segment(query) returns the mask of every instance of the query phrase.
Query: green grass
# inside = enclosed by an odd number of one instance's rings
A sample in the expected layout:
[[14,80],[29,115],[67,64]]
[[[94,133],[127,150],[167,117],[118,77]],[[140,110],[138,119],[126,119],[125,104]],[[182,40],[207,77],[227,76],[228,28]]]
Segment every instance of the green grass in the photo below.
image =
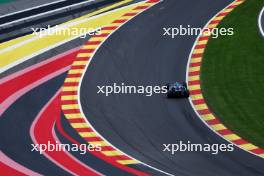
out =
[[210,39],[204,55],[201,71],[202,90],[206,100],[210,108],[214,113],[227,127],[245,139],[260,147],[264,147],[264,38],[260,35],[257,23],[258,16],[261,9],[264,4],[264,0],[248,0],[237,8],[225,18],[218,27],[233,27],[235,32],[234,36],[222,36],[216,39]]

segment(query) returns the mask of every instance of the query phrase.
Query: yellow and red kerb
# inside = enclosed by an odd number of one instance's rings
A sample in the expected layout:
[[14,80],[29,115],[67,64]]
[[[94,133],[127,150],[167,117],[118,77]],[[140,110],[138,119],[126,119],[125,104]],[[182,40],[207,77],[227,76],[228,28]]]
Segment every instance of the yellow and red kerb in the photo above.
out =
[[82,114],[80,110],[80,106],[78,103],[78,88],[80,85],[80,81],[82,76],[85,72],[86,67],[95,53],[96,49],[107,39],[110,34],[116,30],[122,25],[140,13],[161,1],[157,0],[150,0],[141,3],[134,8],[129,12],[124,14],[118,19],[114,20],[111,24],[102,28],[100,35],[95,35],[89,39],[81,49],[73,63],[71,68],[69,71],[62,88],[61,97],[61,106],[66,118],[71,125],[78,133],[81,137],[87,141],[87,143],[97,145],[101,145],[102,149],[101,153],[107,158],[109,158],[119,164],[124,165],[135,164],[139,164],[138,161],[130,157],[118,150],[113,147],[98,134],[86,121],[86,117]]
[[[188,78],[188,83],[191,95],[191,100],[196,110],[202,119],[215,131],[224,138],[229,141],[237,145],[241,148],[257,155],[264,158],[264,150],[252,144],[235,134],[219,121],[219,119],[212,113],[208,107],[202,94],[201,87],[200,76],[201,64],[204,51],[211,34],[203,33],[198,39],[191,56],[189,67]],[[217,26],[225,16],[229,14],[232,10],[244,2],[244,0],[236,0],[223,10],[214,18],[213,18],[205,28],[211,29],[217,27]]]

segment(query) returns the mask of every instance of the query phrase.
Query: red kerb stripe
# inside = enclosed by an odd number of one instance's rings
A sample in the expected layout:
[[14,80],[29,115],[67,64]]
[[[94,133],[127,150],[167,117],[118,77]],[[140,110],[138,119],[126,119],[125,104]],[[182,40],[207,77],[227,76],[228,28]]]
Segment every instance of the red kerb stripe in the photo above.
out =
[[209,109],[205,109],[203,110],[197,110],[200,115],[204,115],[209,114],[211,113]]
[[189,80],[188,85],[199,85],[200,84],[200,80],[195,80],[194,81],[190,81]]
[[202,45],[197,45],[196,44],[195,49],[201,49],[205,48],[206,45],[204,44],[200,44]]
[[194,100],[192,101],[194,105],[204,104],[205,103],[204,99],[200,99],[198,100]]
[[218,133],[222,135],[226,135],[233,134],[233,132],[228,129],[222,129],[224,130],[219,130]]
[[64,114],[76,114],[80,113],[80,110],[78,109],[70,109],[68,110],[63,110]]
[[78,78],[82,76],[82,74],[81,73],[78,73],[74,74],[69,74],[68,73],[67,78]]
[[120,20],[116,20],[111,23],[123,23],[127,21],[127,19],[122,19]]
[[256,154],[264,154],[264,149],[258,148],[256,149],[251,150],[251,152],[255,153]]
[[217,24],[222,20],[214,20],[209,23],[211,24]]
[[92,129],[88,127],[89,128],[73,128],[78,132],[93,132],[93,130]]
[[229,12],[223,12],[218,15],[216,16],[218,17],[222,16],[226,16]]
[[71,68],[72,69],[84,69],[85,67],[85,65],[78,65],[80,66],[76,65],[78,66],[73,65]]
[[141,10],[146,9],[150,6],[139,6],[133,9],[134,10]]
[[103,140],[99,137],[84,137],[85,140],[89,142],[90,141],[99,141]]
[[192,72],[189,72],[189,76],[193,76],[200,75],[200,71],[196,71]]
[[[89,57],[77,57],[77,59],[76,57],[74,61],[87,61],[91,58]],[[83,49],[82,52],[85,52],[85,49]]]
[[65,87],[67,87],[78,86],[79,84],[79,82],[66,82],[62,85]]
[[68,123],[83,123],[86,121],[82,118],[75,118],[73,119],[66,119],[70,122]]
[[102,37],[106,37],[110,34],[108,33],[103,33],[99,35],[94,35],[93,38],[97,38],[98,36],[98,38]]
[[105,27],[104,27],[100,30],[114,30],[118,28],[118,26],[107,26]]
[[197,58],[202,57],[203,54],[201,53],[199,54],[192,54],[192,58]]
[[62,90],[61,95],[77,95],[79,93],[76,91],[63,91]]
[[246,140],[242,139],[236,139],[238,140],[233,140],[232,142],[238,145],[247,144],[248,142]]
[[201,36],[199,39],[199,41],[209,40],[209,37],[207,36]]
[[206,121],[208,123],[206,124],[213,125],[220,124],[220,121],[217,119],[214,119]]
[[232,9],[237,7],[239,5],[231,5],[226,8],[228,9]]
[[136,13],[127,13],[122,16],[134,16],[138,14]]
[[200,89],[198,90],[190,90],[190,94],[192,95],[201,94],[201,90]]
[[190,67],[194,67],[201,66],[201,62],[195,62],[197,63],[192,63],[191,62]]

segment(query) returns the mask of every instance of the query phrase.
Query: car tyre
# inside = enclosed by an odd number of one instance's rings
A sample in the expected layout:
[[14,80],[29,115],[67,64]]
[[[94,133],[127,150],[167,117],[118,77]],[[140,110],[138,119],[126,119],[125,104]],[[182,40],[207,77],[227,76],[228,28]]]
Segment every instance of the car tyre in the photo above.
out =
[[190,93],[188,89],[185,93],[185,97],[188,98],[190,95]]
[[187,84],[188,83],[184,82],[181,84],[186,88],[187,88]]

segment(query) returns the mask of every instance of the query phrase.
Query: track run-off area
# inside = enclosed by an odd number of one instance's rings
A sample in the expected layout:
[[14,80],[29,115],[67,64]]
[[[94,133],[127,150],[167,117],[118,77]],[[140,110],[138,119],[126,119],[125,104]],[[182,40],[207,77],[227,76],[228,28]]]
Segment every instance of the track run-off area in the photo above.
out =
[[[48,175],[65,176],[69,175],[92,176],[128,176],[132,175],[145,176],[153,175],[198,176],[264,176],[262,149],[256,150],[248,150],[249,145],[241,146],[233,140],[238,140],[237,131],[232,129],[212,103],[215,97],[205,79],[210,80],[204,76],[204,72],[211,73],[207,60],[217,58],[217,54],[211,55],[210,52],[215,52],[214,46],[218,39],[211,41],[210,36],[178,36],[174,39],[163,36],[163,28],[181,25],[189,25],[202,28],[207,26],[211,28],[229,24],[240,17],[229,20],[235,14],[246,9],[248,2],[227,0],[216,1],[206,0],[187,1],[183,0],[152,0],[140,1],[124,0],[102,8],[76,19],[60,24],[69,28],[101,28],[101,34],[88,37],[82,45],[76,45],[69,50],[56,54],[41,61],[34,60],[38,55],[56,51],[57,47],[66,45],[80,36],[62,35],[50,35],[39,37],[32,34],[23,36],[0,44],[0,83],[0,175],[29,176]],[[165,85],[166,83],[187,80],[191,95],[189,99],[168,99],[162,94],[147,96],[127,94],[114,94],[107,96],[98,93],[98,86],[114,83],[133,85]],[[206,152],[178,152],[174,155],[163,151],[163,144],[172,144],[178,141],[190,142],[198,144],[226,144],[235,143],[234,152],[220,152],[216,155]],[[31,150],[32,145],[47,143],[77,145],[86,144],[99,145],[103,148],[99,151],[86,151],[84,155],[75,151],[45,151],[41,154]],[[228,138],[218,133],[222,130],[230,132]],[[240,142],[245,139],[242,134]]]

